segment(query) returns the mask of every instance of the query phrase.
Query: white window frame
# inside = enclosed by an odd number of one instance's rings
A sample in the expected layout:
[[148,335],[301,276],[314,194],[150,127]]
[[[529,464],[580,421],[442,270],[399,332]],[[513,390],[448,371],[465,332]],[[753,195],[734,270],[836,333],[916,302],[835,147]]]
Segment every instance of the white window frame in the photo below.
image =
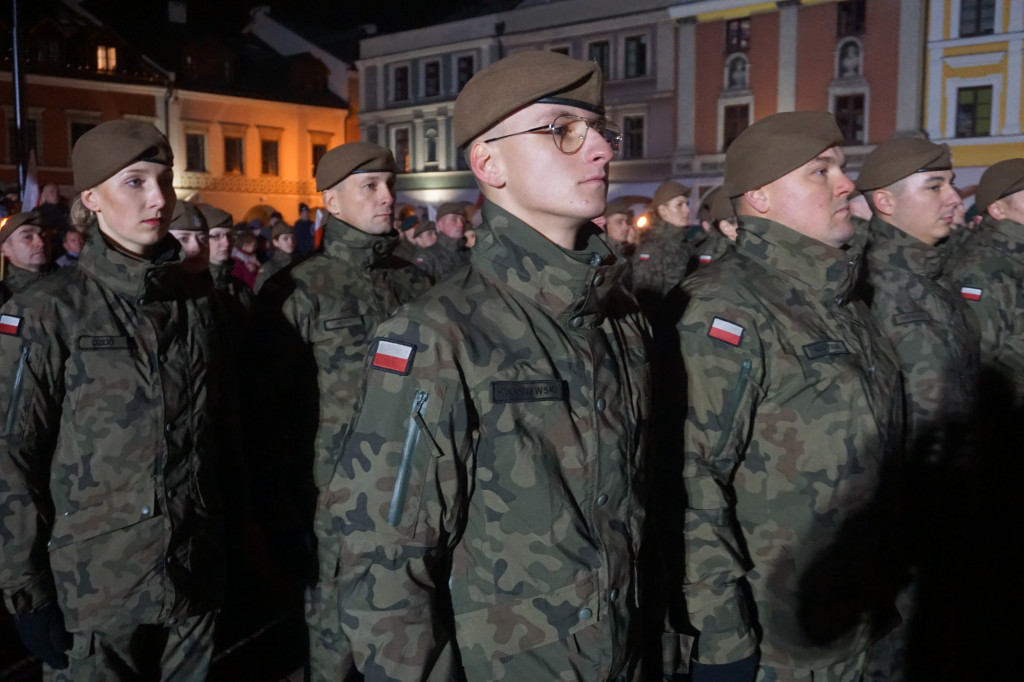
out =
[[724,142],[724,114],[725,108],[729,106],[748,105],[748,127],[756,120],[754,106],[754,95],[748,91],[739,91],[747,94],[728,94],[724,93],[719,97],[717,105],[717,128],[715,153],[721,153]]
[[451,55],[451,67],[450,71],[451,77],[450,83],[451,87],[448,92],[451,94],[457,94],[459,90],[458,75],[459,77],[458,67],[458,63],[461,58],[469,57],[472,61],[473,67],[473,76],[478,72],[478,59],[476,51],[464,51],[455,53]]
[[835,115],[835,101],[836,97],[859,95],[864,96],[864,114],[863,139],[854,144],[867,145],[870,138],[870,88],[863,84],[858,85],[840,86],[841,85],[830,86],[829,91],[829,112]]
[[635,161],[647,158],[647,152],[649,148],[649,140],[650,128],[648,124],[649,116],[647,111],[635,110],[626,110],[618,113],[617,118],[617,122],[621,122],[624,142],[626,133],[625,122],[625,118],[639,118],[643,120],[643,125],[640,155],[629,159],[623,157],[619,157],[623,160]]
[[987,138],[956,138],[956,111],[959,89],[963,88],[992,86],[992,117],[990,123],[990,138],[1001,136],[1002,126],[1003,74],[991,74],[986,76],[965,78],[947,78],[945,84],[945,92],[946,98],[944,135],[946,139],[989,139]]
[[[849,81],[855,79],[864,79],[864,49],[863,42],[857,37],[851,37],[842,38],[837,44],[834,53],[834,66],[833,71],[835,80],[844,80]],[[859,51],[859,56],[858,75],[852,78],[848,77],[843,77],[841,73],[841,66],[840,62],[843,49],[848,43],[856,43]]]
[[[390,104],[398,104],[411,103],[413,100],[413,95],[412,70],[410,62],[407,61],[391,63],[386,66],[386,78],[387,102]],[[396,71],[401,68],[406,68],[409,79],[407,90],[407,98],[400,100],[396,99],[395,76]]]
[[415,168],[415,149],[416,141],[414,137],[414,131],[411,122],[390,125],[388,131],[389,147],[395,157],[396,165],[400,162],[397,151],[397,132],[403,128],[407,133],[409,158],[408,169],[400,168],[399,173],[410,172],[414,172]]
[[586,40],[584,47],[584,53],[583,58],[590,62],[590,45],[597,43],[606,43],[608,47],[608,61],[607,65],[608,69],[604,76],[606,80],[615,80],[617,77],[617,68],[615,56],[615,42],[611,36],[596,36]]
[[[726,56],[723,65],[722,88],[723,93],[735,93],[741,94],[750,92],[750,71],[751,65],[750,60],[746,53],[740,52],[733,52]],[[747,82],[746,87],[742,88],[730,89],[729,84],[729,65],[736,59],[741,59],[746,63],[747,71]]]
[[[182,120],[182,132],[183,154],[185,162],[183,172],[198,173],[202,173],[209,174],[211,169],[210,140],[210,122],[199,120]],[[204,139],[204,171],[198,171],[187,168],[187,156],[188,152],[187,143],[187,135],[201,135]]]
[[[950,13],[949,34],[952,39],[960,38],[960,25],[962,0],[954,0],[950,3]],[[993,29],[993,37],[1003,33],[1003,0],[994,0],[995,10]],[[932,10],[941,12],[941,4]],[[967,36],[972,38],[980,36]]]
[[[621,57],[618,61],[618,65],[621,69],[618,80],[637,80],[654,77],[654,46],[652,40],[652,32],[648,29],[643,29],[638,27],[638,29],[629,31],[623,34],[617,43]],[[646,54],[645,59],[646,67],[644,75],[632,76],[627,76],[626,69],[626,60],[627,56],[626,41],[631,38],[637,37],[642,37],[646,48]]]
[[[444,96],[446,92],[443,80],[443,65],[441,57],[431,57],[419,61],[419,92],[420,98],[425,99],[429,98],[432,99]],[[428,63],[437,63],[438,91],[432,95],[428,95],[426,91],[426,67]]]

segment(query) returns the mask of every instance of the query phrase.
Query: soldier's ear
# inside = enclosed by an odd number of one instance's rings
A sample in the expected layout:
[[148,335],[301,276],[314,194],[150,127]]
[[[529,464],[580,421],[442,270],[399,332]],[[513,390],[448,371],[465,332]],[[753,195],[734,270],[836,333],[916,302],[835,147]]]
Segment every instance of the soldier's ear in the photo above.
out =
[[96,213],[100,212],[100,208],[96,188],[90,188],[81,192],[80,198],[83,205],[88,209]]
[[766,214],[770,208],[771,204],[769,193],[764,187],[746,191],[742,196],[745,203],[758,214]]
[[1002,220],[1006,219],[1006,215],[1002,205],[1002,200],[997,200],[989,205],[987,209],[988,214],[995,220]]
[[885,189],[876,189],[871,194],[871,203],[876,211],[886,216],[892,216],[895,211],[895,202],[893,192]]
[[471,146],[469,153],[470,167],[478,180],[485,185],[496,188],[504,187],[506,183],[504,168],[500,158],[500,154],[496,148],[481,141],[474,141]]

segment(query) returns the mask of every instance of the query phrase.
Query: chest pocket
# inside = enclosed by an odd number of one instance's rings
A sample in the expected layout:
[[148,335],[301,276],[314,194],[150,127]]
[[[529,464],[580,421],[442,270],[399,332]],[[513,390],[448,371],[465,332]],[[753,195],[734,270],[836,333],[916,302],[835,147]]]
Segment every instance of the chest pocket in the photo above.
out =
[[825,390],[829,389],[829,384],[840,386],[855,380],[861,371],[861,360],[846,341],[828,338],[809,342],[795,349],[797,357],[807,383]]
[[[140,366],[146,364],[137,358],[137,345],[135,339],[126,335],[81,335],[76,340],[67,370],[66,383],[72,402],[72,408],[77,411],[124,414],[124,400],[132,395],[141,375],[148,373],[149,368]],[[120,401],[122,405],[117,410],[111,401]]]
[[369,322],[364,315],[350,315],[327,317],[320,320],[311,332],[311,340],[321,373],[332,374],[351,365],[361,369],[363,356],[371,340],[368,327]]

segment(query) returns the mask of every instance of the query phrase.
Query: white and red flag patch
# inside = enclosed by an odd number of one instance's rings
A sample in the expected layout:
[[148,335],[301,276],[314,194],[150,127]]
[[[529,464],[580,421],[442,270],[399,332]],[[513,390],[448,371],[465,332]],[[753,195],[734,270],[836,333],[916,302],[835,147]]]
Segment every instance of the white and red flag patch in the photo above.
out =
[[979,288],[967,287],[966,286],[961,288],[961,294],[964,299],[975,301],[979,301],[982,296],[983,290]]
[[410,344],[383,339],[378,339],[371,364],[374,368],[402,375],[408,375],[412,368],[416,347]]
[[709,254],[701,254],[699,257],[699,262],[702,264],[706,264],[711,262],[713,257]]
[[16,336],[20,333],[20,326],[23,318],[11,315],[4,314],[0,316],[0,333]]
[[709,330],[708,335],[713,338],[720,340],[735,346],[740,345],[744,331],[744,327],[719,317],[715,317]]
[[642,262],[648,261],[650,258],[650,254],[648,253],[640,253],[639,256],[639,260]]

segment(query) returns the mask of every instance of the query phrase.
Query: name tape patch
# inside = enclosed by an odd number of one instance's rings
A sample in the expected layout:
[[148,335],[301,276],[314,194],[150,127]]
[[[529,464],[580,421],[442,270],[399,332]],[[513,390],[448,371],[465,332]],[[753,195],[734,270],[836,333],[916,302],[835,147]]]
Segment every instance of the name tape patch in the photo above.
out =
[[808,359],[814,360],[834,355],[849,354],[849,350],[843,341],[833,340],[826,340],[805,345],[803,348],[805,354]]
[[0,316],[0,333],[15,336],[19,335],[20,331],[20,326],[22,322],[23,318],[16,316],[4,314]]
[[564,399],[565,393],[565,382],[557,380],[535,380],[533,381],[496,381],[491,383],[491,398],[493,403],[525,402],[560,401]]
[[929,312],[923,311],[918,311],[916,312],[912,312],[894,315],[893,319],[894,325],[899,325],[926,322],[933,320]]
[[78,348],[82,350],[90,350],[127,349],[131,348],[131,338],[124,336],[84,336],[78,338]]
[[975,301],[979,301],[983,295],[983,290],[979,288],[967,287],[961,287],[961,294],[964,299]]
[[334,331],[362,322],[362,316],[349,316],[351,317],[336,318],[323,321],[324,331]]
[[742,339],[745,329],[741,326],[719,317],[714,317],[707,336],[717,339],[735,346],[739,345]]
[[408,375],[412,368],[416,347],[402,342],[383,339],[378,339],[371,363],[373,368],[401,375]]

